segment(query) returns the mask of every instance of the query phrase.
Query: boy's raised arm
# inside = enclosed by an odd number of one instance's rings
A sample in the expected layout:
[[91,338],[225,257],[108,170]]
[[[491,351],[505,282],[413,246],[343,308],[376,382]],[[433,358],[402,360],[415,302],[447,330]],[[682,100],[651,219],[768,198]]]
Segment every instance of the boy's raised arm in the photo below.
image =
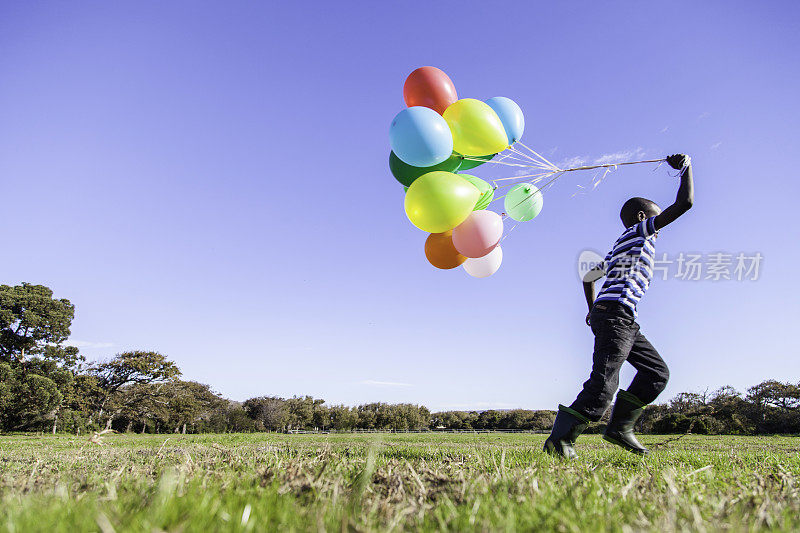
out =
[[692,207],[694,198],[693,189],[693,180],[691,162],[690,158],[683,154],[676,154],[670,156],[666,159],[668,163],[673,168],[681,170],[681,181],[675,202],[669,206],[656,216],[654,221],[655,229],[658,230],[673,222]]

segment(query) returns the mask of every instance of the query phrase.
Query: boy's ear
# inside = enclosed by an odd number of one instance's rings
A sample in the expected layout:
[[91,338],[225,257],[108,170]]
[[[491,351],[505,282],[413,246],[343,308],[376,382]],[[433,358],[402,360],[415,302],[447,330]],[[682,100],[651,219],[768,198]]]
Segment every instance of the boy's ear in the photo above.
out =
[[643,211],[639,211],[637,215],[639,221],[643,221],[647,219],[647,214]]

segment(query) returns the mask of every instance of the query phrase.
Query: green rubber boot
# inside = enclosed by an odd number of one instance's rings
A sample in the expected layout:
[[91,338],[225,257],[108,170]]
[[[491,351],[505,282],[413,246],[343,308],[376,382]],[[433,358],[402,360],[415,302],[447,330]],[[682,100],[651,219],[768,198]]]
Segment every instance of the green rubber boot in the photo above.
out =
[[552,455],[556,455],[570,459],[577,457],[573,447],[576,439],[587,427],[590,420],[580,413],[566,406],[559,405],[559,410],[552,429],[551,434],[545,442],[544,447],[544,451]]
[[603,439],[636,454],[645,455],[649,452],[636,438],[633,432],[634,425],[641,415],[646,404],[630,393],[624,390],[618,390],[617,399],[613,408],[610,420],[604,432]]

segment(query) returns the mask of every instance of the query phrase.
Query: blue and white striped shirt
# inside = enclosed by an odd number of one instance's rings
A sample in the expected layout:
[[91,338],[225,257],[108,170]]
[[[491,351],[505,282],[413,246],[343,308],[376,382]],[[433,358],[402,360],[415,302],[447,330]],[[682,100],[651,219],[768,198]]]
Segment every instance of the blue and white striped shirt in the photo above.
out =
[[657,234],[655,227],[655,217],[651,217],[626,229],[615,243],[612,249],[605,258],[602,267],[607,277],[595,301],[618,301],[632,310],[635,316],[637,305],[647,289],[652,279],[655,256],[655,241]]

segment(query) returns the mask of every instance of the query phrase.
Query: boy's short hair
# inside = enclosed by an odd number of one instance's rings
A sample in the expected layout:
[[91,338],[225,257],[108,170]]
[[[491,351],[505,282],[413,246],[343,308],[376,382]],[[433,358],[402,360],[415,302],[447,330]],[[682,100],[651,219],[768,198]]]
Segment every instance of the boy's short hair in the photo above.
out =
[[656,203],[648,199],[639,197],[635,197],[626,201],[623,205],[620,212],[620,217],[625,227],[629,227],[639,222],[637,215],[641,210],[650,216],[651,216],[657,212],[658,206]]

